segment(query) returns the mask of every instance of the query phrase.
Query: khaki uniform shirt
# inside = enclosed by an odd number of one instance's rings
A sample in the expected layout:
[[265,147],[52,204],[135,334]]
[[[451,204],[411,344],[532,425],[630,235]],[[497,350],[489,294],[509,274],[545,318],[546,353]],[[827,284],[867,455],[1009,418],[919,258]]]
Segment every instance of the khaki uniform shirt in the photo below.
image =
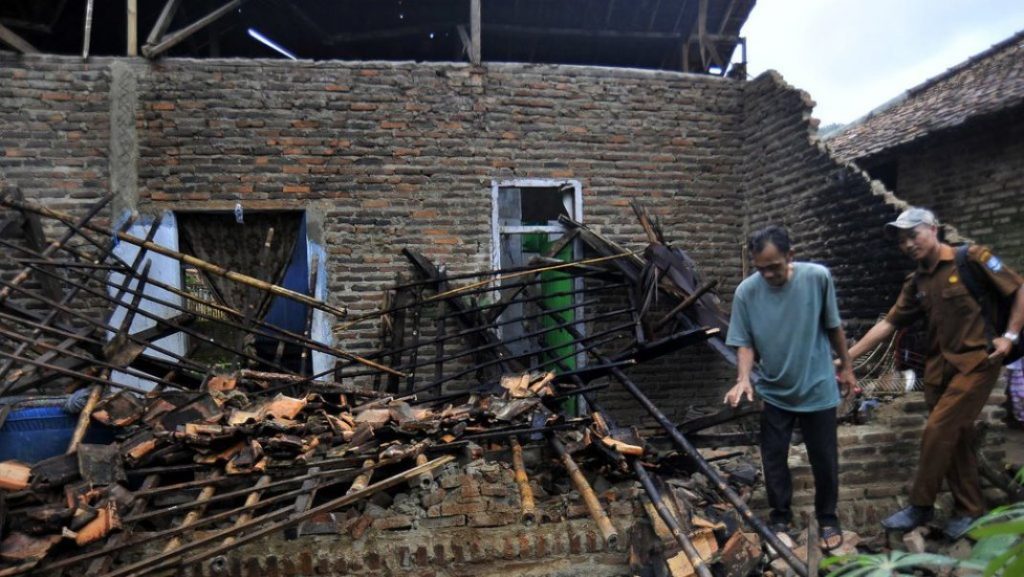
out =
[[[990,343],[980,306],[959,277],[955,261],[955,248],[942,244],[939,259],[930,270],[920,266],[917,271],[907,277],[897,301],[887,314],[885,319],[900,329],[923,317],[927,318],[927,347],[924,380],[924,385],[941,386],[948,364],[963,374],[969,373],[987,360]],[[985,247],[974,245],[968,249],[968,264],[982,289],[994,289],[1003,295],[1012,295],[1022,284],[1022,278],[1004,264]]]

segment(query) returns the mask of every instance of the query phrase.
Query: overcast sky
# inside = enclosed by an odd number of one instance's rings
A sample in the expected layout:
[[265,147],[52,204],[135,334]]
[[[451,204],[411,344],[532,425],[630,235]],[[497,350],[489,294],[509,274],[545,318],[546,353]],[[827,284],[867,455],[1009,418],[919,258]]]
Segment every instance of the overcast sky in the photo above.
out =
[[832,123],[846,123],[856,119],[904,91],[1024,29],[1024,0],[758,0],[741,33],[748,42],[748,70],[753,77],[768,69],[778,70],[789,83],[810,93],[817,104],[814,113],[823,126]]

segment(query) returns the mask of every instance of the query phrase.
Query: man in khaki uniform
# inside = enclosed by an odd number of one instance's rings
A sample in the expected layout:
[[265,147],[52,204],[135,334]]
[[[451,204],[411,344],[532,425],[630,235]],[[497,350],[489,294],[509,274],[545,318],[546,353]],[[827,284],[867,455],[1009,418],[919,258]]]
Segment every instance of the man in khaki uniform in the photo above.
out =
[[1024,324],[1024,292],[1021,277],[1004,264],[985,247],[970,246],[967,264],[980,285],[986,290],[1006,296],[1016,294],[1006,333],[989,338],[981,307],[960,279],[955,261],[956,249],[938,239],[938,223],[930,211],[914,207],[901,213],[897,220],[886,225],[886,233],[897,236],[900,249],[918,263],[918,269],[908,277],[896,302],[887,315],[850,349],[851,357],[856,358],[890,337],[896,329],[904,327],[921,318],[926,318],[928,347],[923,381],[925,397],[930,413],[924,430],[918,467],[910,495],[910,506],[881,521],[885,529],[907,531],[932,520],[934,502],[945,478],[954,497],[957,510],[946,525],[945,534],[957,539],[985,509],[979,482],[976,456],[973,448],[974,423],[988,399],[1002,368],[1001,360],[1012,348]]

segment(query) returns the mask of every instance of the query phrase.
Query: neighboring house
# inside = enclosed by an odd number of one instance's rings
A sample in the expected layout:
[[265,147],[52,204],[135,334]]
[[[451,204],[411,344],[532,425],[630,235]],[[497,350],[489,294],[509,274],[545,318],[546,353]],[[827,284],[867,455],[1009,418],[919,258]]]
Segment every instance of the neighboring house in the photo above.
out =
[[992,245],[1016,268],[1024,269],[1024,32],[1023,31],[914,88],[828,138],[827,144],[840,159],[854,162],[907,203],[931,207],[940,218],[977,242]]

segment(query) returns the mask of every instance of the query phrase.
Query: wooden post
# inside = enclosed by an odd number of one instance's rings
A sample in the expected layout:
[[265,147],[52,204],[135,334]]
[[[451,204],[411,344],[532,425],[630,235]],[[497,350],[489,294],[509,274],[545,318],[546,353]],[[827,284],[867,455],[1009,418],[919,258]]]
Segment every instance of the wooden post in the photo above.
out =
[[481,65],[481,0],[470,0],[471,4],[470,9],[471,44],[470,49],[470,60],[473,65]]
[[137,0],[127,0],[127,56],[136,56],[138,53],[137,28]]

